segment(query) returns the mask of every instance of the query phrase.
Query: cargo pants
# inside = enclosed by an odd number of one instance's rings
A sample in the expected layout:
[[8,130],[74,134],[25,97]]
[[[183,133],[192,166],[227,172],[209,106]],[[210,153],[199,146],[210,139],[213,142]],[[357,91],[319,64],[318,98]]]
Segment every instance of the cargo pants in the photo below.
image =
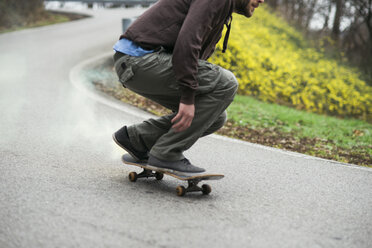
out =
[[183,152],[190,148],[200,137],[213,133],[222,127],[226,121],[226,109],[233,100],[238,87],[238,83],[233,73],[223,68],[203,60],[198,60],[198,68],[197,79],[199,86],[195,94],[195,111],[194,118],[189,128],[181,132],[175,132],[172,128],[171,120],[175,116],[179,106],[180,100],[180,94],[179,85],[175,77],[172,67],[172,54],[166,53],[162,48],[160,51],[148,54],[141,57],[136,57],[117,53],[114,55],[115,69],[121,83],[127,88],[143,96],[152,100],[173,111],[173,114],[167,115],[159,118],[146,120],[141,123],[133,125],[128,127],[128,135],[133,146],[139,151],[149,151],[151,155],[163,160],[172,161],[184,159]]

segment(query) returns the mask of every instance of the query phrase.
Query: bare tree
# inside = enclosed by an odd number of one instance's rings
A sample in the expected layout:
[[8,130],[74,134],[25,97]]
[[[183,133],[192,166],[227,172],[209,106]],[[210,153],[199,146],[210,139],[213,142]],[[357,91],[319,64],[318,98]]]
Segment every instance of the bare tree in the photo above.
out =
[[[344,52],[352,63],[365,71],[366,75],[370,74],[368,82],[372,85],[372,53],[372,0],[277,0],[267,1],[271,7],[279,13],[291,23],[292,23],[305,34],[311,35],[312,39],[316,37],[321,38],[326,37],[330,37],[336,42],[337,46],[332,49],[326,49],[329,51],[334,51],[340,50]],[[323,18],[321,27],[317,30],[311,30],[315,15],[318,18]],[[327,43],[326,46],[331,46],[331,43]],[[338,54],[335,52],[334,55]]]
[[317,7],[318,5],[318,0],[311,0],[308,7],[307,11],[306,18],[304,25],[305,29],[308,30],[309,28],[310,23],[313,18],[314,15],[316,11],[318,11]]
[[325,3],[324,10],[324,22],[323,26],[322,31],[324,31],[328,30],[330,17],[332,9],[332,3],[333,2],[329,1]]
[[351,62],[357,65],[363,70],[364,70],[367,76],[369,76],[369,84],[372,85],[372,71],[371,67],[372,61],[372,0],[355,0],[351,1],[351,5],[355,11],[354,10],[353,16],[353,20],[349,27],[344,31],[344,36],[342,42],[343,42],[342,47],[346,52]]
[[354,0],[353,2],[357,12],[360,18],[360,22],[362,22],[366,26],[369,36],[369,41],[372,42],[372,0]]
[[335,0],[336,10],[336,11],[333,23],[332,32],[332,38],[337,41],[339,40],[340,32],[340,28],[341,20],[343,16],[344,12],[344,1],[346,0]]

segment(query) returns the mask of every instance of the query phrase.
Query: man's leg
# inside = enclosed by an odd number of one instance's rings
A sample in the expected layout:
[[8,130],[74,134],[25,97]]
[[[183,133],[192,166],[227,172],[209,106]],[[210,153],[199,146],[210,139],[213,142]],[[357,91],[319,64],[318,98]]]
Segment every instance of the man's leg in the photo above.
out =
[[[128,129],[129,136],[140,149],[151,149],[150,153],[158,158],[166,160],[178,160],[183,158],[182,152],[186,150],[194,144],[199,137],[211,133],[219,128],[225,122],[226,116],[223,112],[231,102],[236,92],[237,86],[237,81],[232,73],[219,67],[204,61],[199,61],[198,76],[199,87],[196,93],[195,104],[195,116],[192,124],[186,131],[177,133],[172,130],[170,121],[174,115],[167,116],[156,120],[149,120],[137,125],[130,126]],[[126,57],[128,58],[121,60],[125,62],[125,66],[120,66],[121,61],[117,61],[115,65],[120,79],[123,84],[130,89],[155,101],[170,109],[177,111],[180,97],[177,83],[173,73],[170,54],[161,53],[148,55],[142,58]],[[121,73],[120,68],[125,68]]]
[[[171,121],[176,114],[172,114],[165,116],[159,118],[146,120],[144,122],[128,127],[128,131],[129,137],[133,144],[138,150],[143,151],[150,151],[156,142],[160,137],[168,132],[172,125]],[[217,119],[201,136],[205,136],[214,133],[222,127],[226,121],[227,116],[225,110]]]
[[194,118],[190,127],[184,131],[180,132],[175,132],[172,128],[166,133],[158,138],[156,142],[150,151],[150,154],[160,159],[172,161],[180,160],[184,158],[182,152],[190,148],[203,134],[210,132],[210,127],[215,128],[214,123],[219,122],[221,123],[221,116],[232,101],[235,95],[237,88],[237,82],[231,73],[225,70],[221,70],[219,80],[215,88],[209,93],[195,95],[195,113]]

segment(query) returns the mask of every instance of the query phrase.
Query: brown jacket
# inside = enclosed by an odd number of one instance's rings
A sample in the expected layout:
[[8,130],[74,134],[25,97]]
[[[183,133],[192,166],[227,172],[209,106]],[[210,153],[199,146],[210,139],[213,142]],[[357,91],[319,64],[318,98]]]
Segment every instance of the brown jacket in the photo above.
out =
[[217,43],[221,37],[224,24],[227,24],[231,17],[233,10],[233,0],[160,0],[136,20],[120,38],[125,38],[131,40],[146,49],[155,49],[161,46],[173,53],[172,61],[176,79],[180,83],[181,93],[181,102],[188,104],[193,104],[195,92],[198,86],[197,78],[196,78],[198,67],[198,59],[206,60],[211,56]]

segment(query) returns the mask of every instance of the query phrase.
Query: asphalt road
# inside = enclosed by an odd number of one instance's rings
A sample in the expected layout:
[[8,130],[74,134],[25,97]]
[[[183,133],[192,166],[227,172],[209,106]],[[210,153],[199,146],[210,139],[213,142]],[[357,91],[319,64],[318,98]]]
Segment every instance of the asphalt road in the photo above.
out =
[[142,121],[147,114],[91,92],[84,85],[81,70],[110,52],[121,31],[121,18],[138,15],[142,9],[118,10],[98,10],[90,12],[94,18],[4,34],[0,35],[0,247],[226,247],[372,247],[372,169],[347,165],[215,136],[201,139],[187,154],[190,159],[210,171],[223,173],[227,176],[221,181],[211,181],[212,195],[191,194],[183,198],[177,197],[174,190],[181,182],[166,176],[163,181],[145,180],[132,183],[127,178],[128,173],[136,168],[123,165],[120,160],[122,151],[115,146],[111,139],[111,134],[123,125]]

